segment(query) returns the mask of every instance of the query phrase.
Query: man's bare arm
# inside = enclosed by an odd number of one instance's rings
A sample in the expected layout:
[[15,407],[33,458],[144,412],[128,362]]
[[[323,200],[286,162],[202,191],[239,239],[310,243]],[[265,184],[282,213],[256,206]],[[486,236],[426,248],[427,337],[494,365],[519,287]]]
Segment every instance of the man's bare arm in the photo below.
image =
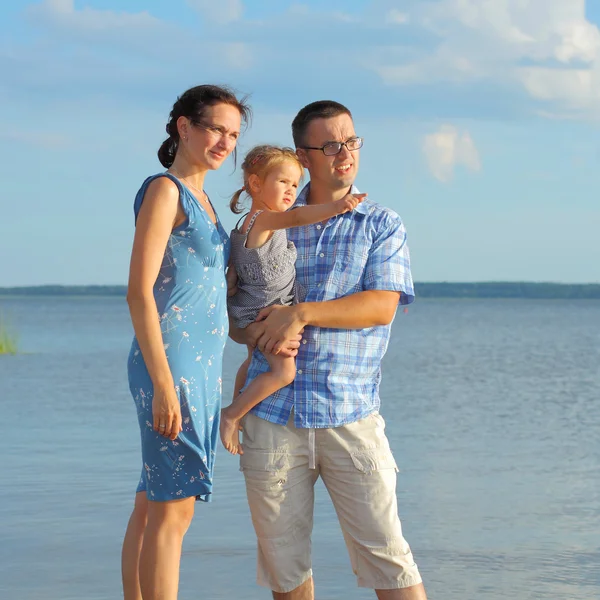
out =
[[[259,339],[264,333],[266,325],[264,321],[249,324],[246,328],[237,328],[230,316],[229,321],[229,337],[238,344],[244,344],[252,347],[256,347]],[[282,348],[278,353],[284,357],[295,357],[300,347],[302,328],[298,334],[287,340],[285,340]]]
[[400,297],[400,292],[383,290],[368,290],[330,301],[302,303],[291,307],[273,306],[263,309],[259,314],[258,319],[263,319],[265,326],[258,340],[258,347],[264,352],[278,353],[283,346],[284,341],[292,338],[307,325],[325,328],[358,329],[387,325],[392,322]]

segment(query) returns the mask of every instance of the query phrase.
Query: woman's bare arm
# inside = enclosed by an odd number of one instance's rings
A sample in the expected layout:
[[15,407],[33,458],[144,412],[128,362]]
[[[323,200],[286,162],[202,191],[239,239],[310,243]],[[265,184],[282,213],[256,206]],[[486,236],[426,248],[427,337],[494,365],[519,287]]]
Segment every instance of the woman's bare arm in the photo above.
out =
[[[133,326],[144,360],[155,389],[155,398],[165,392],[168,397],[158,413],[153,410],[155,419],[154,428],[158,431],[158,419],[167,424],[170,435],[164,434],[173,439],[178,435],[181,425],[180,409],[178,418],[172,411],[178,412],[179,405],[173,407],[173,397],[177,400],[174,390],[174,384],[164,348],[157,307],[153,293],[153,287],[158,275],[168,240],[174,226],[180,219],[179,191],[174,183],[167,178],[161,177],[152,182],[148,188],[138,215],[131,257],[127,298]],[[176,434],[173,430],[178,421]]]

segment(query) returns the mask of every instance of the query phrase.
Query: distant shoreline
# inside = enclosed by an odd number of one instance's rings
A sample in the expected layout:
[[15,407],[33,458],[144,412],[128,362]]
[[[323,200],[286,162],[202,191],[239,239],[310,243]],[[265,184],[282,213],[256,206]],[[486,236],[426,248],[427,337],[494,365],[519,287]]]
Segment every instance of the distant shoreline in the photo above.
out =
[[[600,284],[571,284],[524,282],[467,282],[463,283],[445,282],[416,282],[415,287],[417,297],[426,298],[491,298],[568,299],[600,299]],[[126,285],[91,285],[81,286],[41,285],[43,286],[0,287],[0,297],[5,296],[117,296],[124,297],[126,293]]]

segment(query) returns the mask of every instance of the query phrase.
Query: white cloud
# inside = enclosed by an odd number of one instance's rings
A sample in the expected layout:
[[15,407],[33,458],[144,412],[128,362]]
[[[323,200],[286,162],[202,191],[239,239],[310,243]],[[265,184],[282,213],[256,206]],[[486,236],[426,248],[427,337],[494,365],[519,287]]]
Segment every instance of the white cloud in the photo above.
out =
[[392,24],[405,24],[409,22],[410,18],[408,14],[397,9],[393,9],[387,12],[386,18],[386,22]]
[[225,58],[230,67],[237,69],[246,69],[251,67],[253,62],[253,54],[250,45],[240,42],[230,42],[232,43],[227,43],[222,46],[224,58]]
[[460,131],[455,126],[446,124],[441,126],[437,132],[425,136],[423,144],[423,151],[429,168],[433,176],[441,182],[451,182],[456,166],[463,166],[472,171],[479,171],[481,167],[480,155],[471,136],[468,131]]
[[555,69],[539,68],[522,68],[517,71],[517,77],[525,88],[533,97],[543,100],[549,100],[560,101],[568,109],[576,109],[585,110],[600,102],[600,75],[597,69]]
[[48,150],[58,150],[66,148],[72,144],[72,139],[62,134],[49,132],[16,130],[0,130],[0,138],[11,143],[23,144]]
[[[523,89],[535,99],[559,104],[569,111],[576,106],[583,116],[600,113],[598,98],[600,87],[600,29],[586,18],[585,0],[441,0],[415,3],[406,18],[422,29],[437,36],[439,43],[422,48],[421,55],[397,56],[386,47],[371,56],[372,67],[388,85],[430,84],[436,82],[467,83],[477,81],[488,81],[515,89]],[[394,9],[385,13],[385,20],[389,23],[389,14],[401,11]]]
[[[87,55],[95,51],[89,48],[90,39],[113,48],[118,44],[131,52],[125,64],[131,66],[135,57],[151,57],[155,62],[153,70],[158,70],[164,58],[177,53],[182,57],[180,65],[188,61],[197,66],[196,57],[210,51],[212,57],[211,66],[217,69],[221,66],[237,69],[247,68],[252,64],[253,54],[251,46],[240,41],[212,40],[196,39],[189,31],[144,12],[134,13],[99,10],[88,7],[76,9],[73,0],[44,0],[40,3],[29,6],[27,12],[28,18],[51,33],[59,33],[63,38],[67,36],[81,43]],[[236,2],[228,0],[217,4],[211,1],[205,4],[219,6],[219,18],[232,17]],[[101,55],[97,61],[84,65],[89,72],[106,60]],[[132,67],[140,77],[139,67]]]
[[230,23],[241,19],[243,14],[243,5],[242,0],[188,0],[188,4],[202,14],[207,20],[219,23]]
[[147,12],[132,13],[93,9],[87,6],[79,10],[75,9],[73,0],[44,0],[43,2],[29,6],[27,12],[30,17],[66,27],[77,28],[80,32],[89,31],[101,31],[118,29],[124,31],[129,30],[154,29],[162,26],[162,22]]

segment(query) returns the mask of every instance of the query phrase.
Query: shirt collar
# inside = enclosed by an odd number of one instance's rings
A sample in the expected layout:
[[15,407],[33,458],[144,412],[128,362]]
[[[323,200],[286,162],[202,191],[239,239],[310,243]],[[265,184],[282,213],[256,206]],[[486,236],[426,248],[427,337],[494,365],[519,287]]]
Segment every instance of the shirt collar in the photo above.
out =
[[[297,197],[294,207],[304,206],[307,205],[307,200],[310,190],[310,182],[308,182],[301,191]],[[365,215],[368,213],[368,209],[363,200],[353,211]],[[353,184],[351,188],[351,194],[358,194],[360,193],[357,187]]]

